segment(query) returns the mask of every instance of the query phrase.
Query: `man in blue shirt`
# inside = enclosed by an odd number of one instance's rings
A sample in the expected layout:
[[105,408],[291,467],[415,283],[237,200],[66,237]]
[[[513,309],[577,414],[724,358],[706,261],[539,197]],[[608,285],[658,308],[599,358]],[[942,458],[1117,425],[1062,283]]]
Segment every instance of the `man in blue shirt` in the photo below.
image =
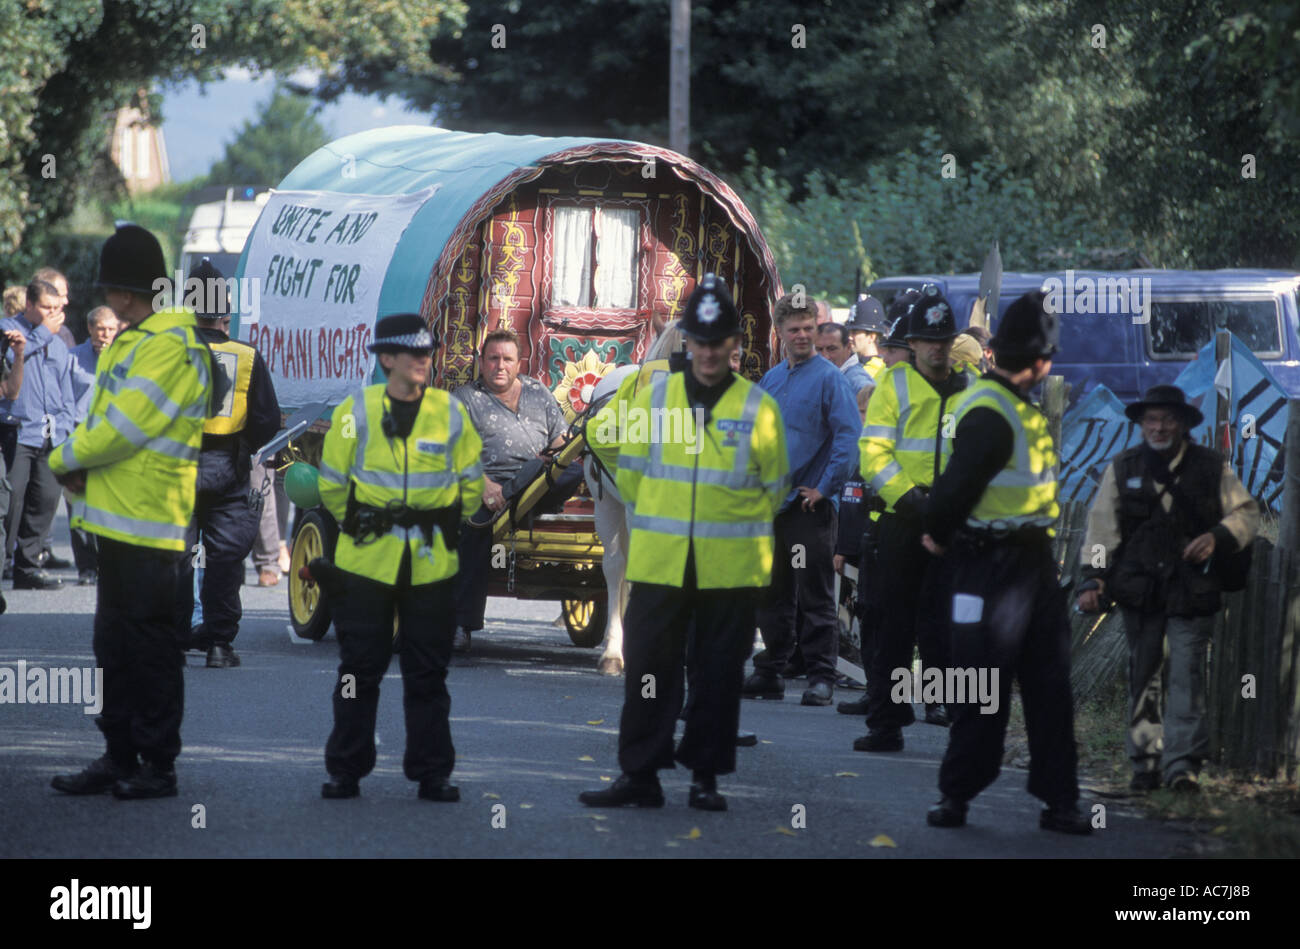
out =
[[813,300],[789,293],[776,304],[774,317],[786,359],[766,373],[759,385],[776,399],[785,422],[793,488],[774,522],[776,542],[771,585],[758,612],[758,622],[767,650],[754,657],[755,671],[743,684],[745,697],[783,699],[782,671],[796,647],[796,623],[801,618],[799,643],[810,685],[801,698],[804,705],[824,706],[831,704],[837,671],[839,625],[833,591],[833,561],[838,500],[846,479],[856,465],[861,422],[852,387],[841,370],[813,350],[818,314]]
[[66,439],[73,429],[74,396],[72,379],[73,363],[66,345],[56,335],[63,321],[63,303],[57,288],[43,280],[33,280],[27,289],[27,305],[23,314],[0,321],[0,329],[20,331],[25,338],[25,383],[16,398],[0,401],[0,422],[16,427],[16,445],[10,477],[12,492],[6,522],[7,544],[14,545],[14,588],[19,589],[58,589],[62,582],[40,568],[42,544],[54,517],[61,489],[47,464],[52,447]]

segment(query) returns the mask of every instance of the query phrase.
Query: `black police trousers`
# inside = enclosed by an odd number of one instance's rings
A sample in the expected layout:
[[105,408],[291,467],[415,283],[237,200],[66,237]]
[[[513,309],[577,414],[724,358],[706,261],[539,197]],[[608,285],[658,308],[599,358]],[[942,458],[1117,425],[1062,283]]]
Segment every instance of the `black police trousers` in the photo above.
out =
[[103,671],[103,708],[96,722],[106,738],[108,756],[120,765],[131,766],[138,757],[167,769],[181,751],[180,728],[183,712],[183,654],[175,634],[175,596],[182,563],[188,562],[189,552],[165,551],[121,542],[101,536],[97,538],[100,555],[93,646],[97,664]]
[[[675,767],[674,759],[692,769],[723,775],[735,771],[735,742],[740,716],[740,697],[745,662],[752,650],[758,588],[696,589],[694,565],[689,562],[682,588],[633,582],[624,619],[625,698],[620,722],[619,763],[625,774],[642,774]],[[673,740],[676,719],[683,706],[685,663],[690,662],[691,701],[687,703],[684,735],[674,755]]]
[[[910,702],[896,703],[892,700],[894,670],[904,668],[911,676],[914,647],[919,649],[923,668],[945,668],[948,663],[946,601],[946,576],[949,568],[946,562],[928,553],[921,544],[922,523],[885,512],[877,525],[877,547],[872,584],[877,596],[874,642],[867,665],[868,710],[865,721],[871,730],[888,730],[910,725],[916,718]],[[864,619],[863,629],[872,621]]]
[[953,576],[951,604],[952,662],[955,668],[985,670],[998,672],[997,710],[986,715],[976,701],[951,704],[949,743],[938,777],[941,794],[967,802],[995,780],[1002,764],[1005,731],[1010,706],[1012,677],[1018,677],[1030,752],[1028,791],[1051,806],[1074,803],[1078,797],[1070,674],[1070,634],[1065,591],[1060,587],[1049,542],[1045,536],[1030,542],[998,542],[976,545],[957,540],[950,553]]
[[375,728],[381,683],[390,663],[393,649],[394,614],[398,617],[400,641],[399,661],[403,680],[406,745],[403,767],[406,777],[414,781],[447,778],[454,768],[455,754],[449,727],[450,700],[446,680],[454,630],[453,596],[457,578],[412,586],[409,550],[404,556],[396,584],[388,585],[342,570],[342,588],[331,595],[330,602],[340,647],[339,677],[333,692],[334,727],[325,746],[326,771],[333,777],[359,779],[371,773],[376,762]]
[[[245,562],[256,539],[260,523],[260,514],[255,514],[248,504],[249,491],[245,480],[220,491],[202,490],[196,493],[194,525],[202,551],[203,576],[199,594],[203,613],[202,645],[231,644],[237,635],[242,614],[241,589],[245,571]],[[189,619],[192,612],[194,555],[184,560],[182,586],[181,633],[188,633]]]
[[760,599],[758,622],[767,649],[755,659],[755,671],[779,676],[798,645],[804,659],[809,683],[826,682],[833,685],[838,677],[839,620],[834,595],[833,559],[836,536],[836,517],[834,508],[828,500],[822,500],[810,511],[803,511],[797,498],[794,506],[777,515],[774,523],[775,545],[771,583]]

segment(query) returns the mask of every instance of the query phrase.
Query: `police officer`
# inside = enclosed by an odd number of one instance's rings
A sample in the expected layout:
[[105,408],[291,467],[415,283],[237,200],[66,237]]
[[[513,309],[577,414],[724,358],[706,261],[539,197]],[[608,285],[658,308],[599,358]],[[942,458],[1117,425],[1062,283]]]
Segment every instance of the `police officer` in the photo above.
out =
[[[205,421],[198,473],[195,524],[201,542],[203,574],[200,595],[204,619],[193,640],[193,647],[207,650],[207,668],[237,667],[241,661],[232,646],[243,613],[240,595],[245,559],[251,551],[259,524],[259,514],[249,506],[250,451],[272,439],[280,427],[280,410],[265,362],[252,345],[230,339],[220,324],[230,313],[224,277],[206,256],[190,275],[186,291],[196,290],[198,334],[212,352],[214,364],[225,378],[224,395],[213,416]],[[194,557],[186,560],[182,578],[181,637],[188,633],[191,612]]]
[[386,316],[377,323],[372,350],[389,378],[345,399],[335,410],[324,443],[320,474],[321,502],[341,524],[334,561],[341,580],[329,596],[340,646],[339,678],[333,693],[334,726],[326,746],[326,766],[331,779],[322,786],[323,798],[356,798],[360,781],[376,765],[375,728],[380,683],[390,663],[397,616],[406,728],[405,775],[419,784],[418,796],[429,801],[458,801],[459,790],[448,782],[456,760],[449,727],[450,698],[445,683],[455,625],[454,593],[458,568],[457,535],[463,520],[479,508],[485,484],[480,464],[481,440],[462,404],[445,391],[428,385],[432,356],[439,345],[421,316],[409,313]]
[[880,344],[890,329],[879,301],[868,295],[861,298],[852,306],[850,319],[845,325],[849,332],[852,347],[859,361],[873,381],[887,365],[880,352]]
[[[581,793],[579,801],[590,806],[662,806],[664,799],[656,771],[674,767],[674,758],[693,769],[689,806],[710,811],[726,810],[726,800],[717,790],[716,775],[733,772],[744,663],[752,647],[757,594],[770,580],[774,546],[773,519],[790,486],[784,426],[775,400],[730,368],[730,357],[739,342],[739,315],[724,284],[711,274],[704,277],[687,302],[682,326],[691,358],[689,370],[658,376],[634,398],[618,459],[617,487],[629,510],[630,538],[627,577],[632,584],[625,620],[625,700],[620,724],[619,761],[623,773],[609,788]],[[674,723],[682,706],[684,661],[692,664],[692,698],[687,707],[684,737],[674,753]]]
[[[945,624],[936,611],[944,573],[921,546],[921,522],[927,493],[940,469],[945,416],[954,397],[966,386],[966,377],[952,372],[948,359],[952,340],[957,334],[952,308],[936,287],[927,284],[912,302],[904,335],[913,351],[913,362],[901,361],[880,374],[860,441],[862,474],[886,506],[878,521],[875,589],[890,591],[879,605],[879,627],[868,673],[868,734],[854,740],[855,751],[890,752],[903,750],[902,728],[916,720],[910,702],[893,702],[892,676],[897,668],[911,669],[913,648],[919,647],[923,668],[946,667]],[[924,715],[927,722],[945,727],[950,719],[942,703],[930,702]]]
[[954,407],[955,432],[949,461],[934,485],[926,514],[925,547],[938,555],[950,544],[952,666],[997,676],[997,705],[994,713],[972,700],[954,704],[949,744],[938,776],[942,799],[926,816],[933,827],[963,826],[969,802],[999,774],[1013,675],[1019,679],[1031,755],[1028,790],[1048,804],[1039,817],[1041,828],[1072,834],[1088,834],[1092,826],[1079,809],[1069,670],[1070,628],[1050,542],[1050,529],[1058,515],[1057,457],[1045,417],[1027,398],[1028,391],[1048,374],[1059,336],[1058,317],[1045,309],[1041,291],[1017,299],[1002,318],[992,342],[998,365],[965,392]]
[[105,288],[105,299],[126,327],[100,356],[88,418],[50,455],[51,470],[75,497],[72,525],[98,535],[99,571],[93,645],[97,663],[103,670],[103,708],[97,722],[106,739],[107,753],[78,774],[55,776],[52,786],[69,794],[91,794],[111,789],[118,798],[164,797],[177,794],[174,760],[179,754],[183,699],[183,656],[175,629],[176,593],[184,562],[191,556],[186,540],[195,505],[195,488],[203,425],[209,410],[213,371],[209,350],[197,336],[193,312],[181,307],[154,311],[155,294],[167,286],[165,261],[158,241],[146,229],[131,224],[120,226],[101,251],[98,284]]

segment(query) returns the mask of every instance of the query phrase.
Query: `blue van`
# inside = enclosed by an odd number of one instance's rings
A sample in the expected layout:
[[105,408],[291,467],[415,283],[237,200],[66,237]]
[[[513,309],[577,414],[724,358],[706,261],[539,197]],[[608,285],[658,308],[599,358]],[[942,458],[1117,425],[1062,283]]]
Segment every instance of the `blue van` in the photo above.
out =
[[[1061,346],[1052,368],[1071,384],[1071,404],[1102,383],[1124,402],[1134,401],[1153,384],[1172,382],[1219,328],[1227,328],[1248,345],[1290,397],[1300,396],[1300,273],[1272,270],[1228,270],[1206,271],[1134,270],[1130,271],[1062,271],[1038,273],[1007,272],[1002,275],[998,316],[1023,293],[1046,287],[1061,318]],[[940,288],[953,307],[958,326],[966,326],[978,294],[980,275],[975,274],[890,277],[874,281],[866,290],[886,306],[902,290],[931,282]]]

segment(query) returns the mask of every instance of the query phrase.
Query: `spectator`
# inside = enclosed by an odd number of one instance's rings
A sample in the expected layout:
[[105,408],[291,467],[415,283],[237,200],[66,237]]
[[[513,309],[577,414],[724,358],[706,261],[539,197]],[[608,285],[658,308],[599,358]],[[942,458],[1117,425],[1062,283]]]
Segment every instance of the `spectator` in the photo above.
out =
[[26,288],[22,286],[10,286],[3,291],[3,314],[5,318],[20,315],[26,308]]
[[[73,386],[76,403],[74,413],[74,425],[86,421],[96,376],[96,369],[99,356],[111,343],[123,326],[111,308],[100,305],[87,314],[88,339],[71,350],[73,361]],[[70,521],[71,545],[80,586],[93,586],[97,583],[98,569],[95,536],[81,528],[71,528],[71,500],[65,497],[65,505]]]
[[813,351],[817,311],[811,300],[799,308],[792,293],[778,301],[773,315],[787,359],[764,374],[759,386],[776,399],[786,425],[793,489],[784,500],[775,519],[776,552],[770,585],[757,617],[767,649],[754,658],[754,672],[741,687],[745,697],[780,699],[784,697],[783,669],[797,646],[803,658],[810,685],[800,700],[805,705],[823,706],[831,704],[837,673],[839,626],[833,590],[833,563],[836,517],[841,490],[853,467],[856,440],[861,430],[853,390],[843,372]]
[[51,267],[44,267],[37,270],[33,276],[34,280],[44,281],[54,287],[58,294],[59,298],[61,317],[60,325],[57,334],[67,348],[71,350],[77,345],[75,337],[66,325],[66,308],[69,301],[67,277],[59,271]]
[[838,367],[848,380],[856,394],[865,388],[873,385],[870,377],[850,345],[849,332],[845,326],[832,322],[818,324],[815,344],[816,352]]
[[[538,380],[520,374],[519,339],[511,329],[498,329],[487,334],[481,349],[480,377],[452,393],[466,408],[483,442],[482,458],[485,480],[482,508],[462,532],[459,546],[460,568],[457,584],[457,625],[453,647],[459,654],[469,651],[472,632],[483,629],[492,534],[491,530],[473,526],[489,519],[507,503],[503,491],[525,465],[549,447],[561,446],[567,427],[561,408],[549,390]],[[572,465],[575,474],[581,478],[581,466]]]
[[27,307],[22,316],[0,320],[0,328],[21,331],[26,338],[25,384],[16,398],[0,402],[0,409],[11,426],[16,426],[16,444],[10,480],[13,489],[6,521],[7,543],[14,546],[14,584],[16,589],[58,589],[62,581],[46,573],[41,566],[42,544],[54,516],[61,491],[49,466],[49,453],[72,432],[75,403],[72,374],[73,359],[57,333],[64,319],[60,293],[51,284],[35,279],[27,288]]
[[[14,399],[21,391],[24,372],[26,337],[18,330],[0,329],[0,399]],[[0,428],[0,437],[4,442],[0,449],[0,551],[6,549],[6,534],[4,526],[4,513],[8,510],[10,499],[10,484],[7,476],[11,460],[11,447],[5,434],[7,428]],[[0,614],[5,612],[7,605],[4,597],[0,594]]]
[[967,327],[963,332],[972,337],[978,342],[982,350],[984,359],[984,367],[986,371],[994,365],[994,358],[990,343],[991,336],[988,330],[981,326],[972,325]]
[[[1204,418],[1176,385],[1157,385],[1126,409],[1126,415],[1141,427],[1143,444],[1120,453],[1105,471],[1089,514],[1083,553],[1085,582],[1077,604],[1082,611],[1096,612],[1104,595],[1121,606],[1129,649],[1129,730],[1126,743],[1133,769],[1132,790],[1157,790],[1163,782],[1171,791],[1198,791],[1198,772],[1210,749],[1206,718],[1206,649],[1221,602],[1221,574],[1231,555],[1252,543],[1259,529],[1260,509],[1221,455],[1190,440],[1189,434]],[[1166,638],[1169,652],[1167,692],[1161,682]],[[1095,551],[1106,552],[1105,566],[1094,567]]]

